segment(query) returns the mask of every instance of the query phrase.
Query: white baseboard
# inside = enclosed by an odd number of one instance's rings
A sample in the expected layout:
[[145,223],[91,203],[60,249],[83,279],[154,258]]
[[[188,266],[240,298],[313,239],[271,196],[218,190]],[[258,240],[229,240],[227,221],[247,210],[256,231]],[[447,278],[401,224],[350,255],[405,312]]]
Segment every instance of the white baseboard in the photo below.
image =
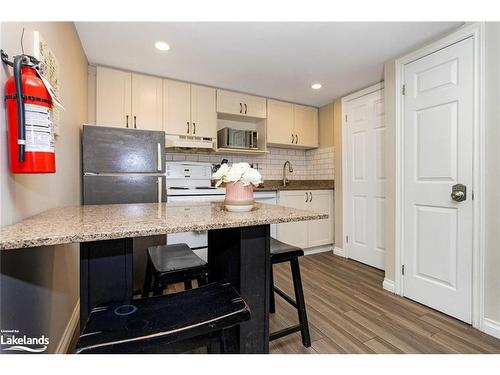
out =
[[55,351],[56,354],[63,354],[67,353],[70,343],[75,331],[77,328],[80,316],[80,300],[78,300],[72,313],[69,321],[65,329],[57,347]]
[[383,283],[383,289],[388,291],[392,293],[395,293],[395,285],[394,281],[390,280],[391,279],[384,278]]
[[338,247],[334,247],[333,250],[334,255],[340,256],[341,257],[345,257],[344,249]]
[[332,245],[324,245],[326,246],[321,246],[310,248],[304,249],[304,255],[310,255],[317,254],[319,253],[332,251]]
[[483,331],[488,334],[495,337],[500,339],[500,322],[495,321],[487,318],[484,318],[483,327]]

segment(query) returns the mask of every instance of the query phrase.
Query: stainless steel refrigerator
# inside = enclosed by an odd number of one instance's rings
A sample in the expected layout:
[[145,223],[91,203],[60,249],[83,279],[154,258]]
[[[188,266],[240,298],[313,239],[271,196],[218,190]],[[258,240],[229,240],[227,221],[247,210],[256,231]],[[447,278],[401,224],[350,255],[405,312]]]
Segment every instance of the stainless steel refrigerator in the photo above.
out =
[[[83,204],[153,203],[166,201],[165,164],[165,132],[84,125],[82,136],[83,194]],[[146,251],[148,246],[164,244],[167,236],[153,236],[134,239],[134,290],[139,291],[142,287],[146,263]]]

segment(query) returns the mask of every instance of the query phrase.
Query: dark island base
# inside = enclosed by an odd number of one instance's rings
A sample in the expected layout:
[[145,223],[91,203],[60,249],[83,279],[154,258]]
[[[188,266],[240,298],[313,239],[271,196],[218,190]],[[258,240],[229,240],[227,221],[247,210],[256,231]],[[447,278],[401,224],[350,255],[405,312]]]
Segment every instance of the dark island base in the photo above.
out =
[[[208,231],[209,277],[210,281],[226,281],[231,283],[249,305],[251,312],[251,319],[240,326],[238,334],[239,353],[269,353],[269,318],[270,230],[270,225],[257,226],[212,230]],[[133,293],[133,239],[121,239],[80,243],[80,327],[83,328],[91,308],[101,304],[131,300]]]

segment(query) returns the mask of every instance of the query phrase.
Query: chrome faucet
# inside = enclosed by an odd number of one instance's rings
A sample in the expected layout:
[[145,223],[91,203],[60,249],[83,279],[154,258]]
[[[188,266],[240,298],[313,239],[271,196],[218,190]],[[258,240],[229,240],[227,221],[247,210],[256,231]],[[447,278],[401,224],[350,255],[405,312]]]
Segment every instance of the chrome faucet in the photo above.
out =
[[293,173],[293,168],[290,162],[290,161],[287,160],[284,164],[283,167],[283,186],[286,186],[289,181],[287,177],[286,176],[286,167],[288,163],[288,169],[289,173]]

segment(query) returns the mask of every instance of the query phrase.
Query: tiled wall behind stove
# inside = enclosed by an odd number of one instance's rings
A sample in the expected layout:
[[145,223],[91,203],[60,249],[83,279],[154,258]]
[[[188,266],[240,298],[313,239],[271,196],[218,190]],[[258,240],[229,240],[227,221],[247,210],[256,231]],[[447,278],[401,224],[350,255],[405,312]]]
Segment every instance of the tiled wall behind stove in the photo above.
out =
[[288,175],[289,179],[300,180],[334,180],[334,147],[325,147],[306,151],[277,148],[268,148],[268,154],[259,156],[235,155],[213,153],[209,154],[175,153],[166,153],[166,160],[184,161],[182,160],[216,163],[220,163],[223,158],[228,159],[229,163],[244,162],[258,164],[258,168],[265,180],[278,180],[282,179],[283,165],[287,159],[291,162],[294,172]]

